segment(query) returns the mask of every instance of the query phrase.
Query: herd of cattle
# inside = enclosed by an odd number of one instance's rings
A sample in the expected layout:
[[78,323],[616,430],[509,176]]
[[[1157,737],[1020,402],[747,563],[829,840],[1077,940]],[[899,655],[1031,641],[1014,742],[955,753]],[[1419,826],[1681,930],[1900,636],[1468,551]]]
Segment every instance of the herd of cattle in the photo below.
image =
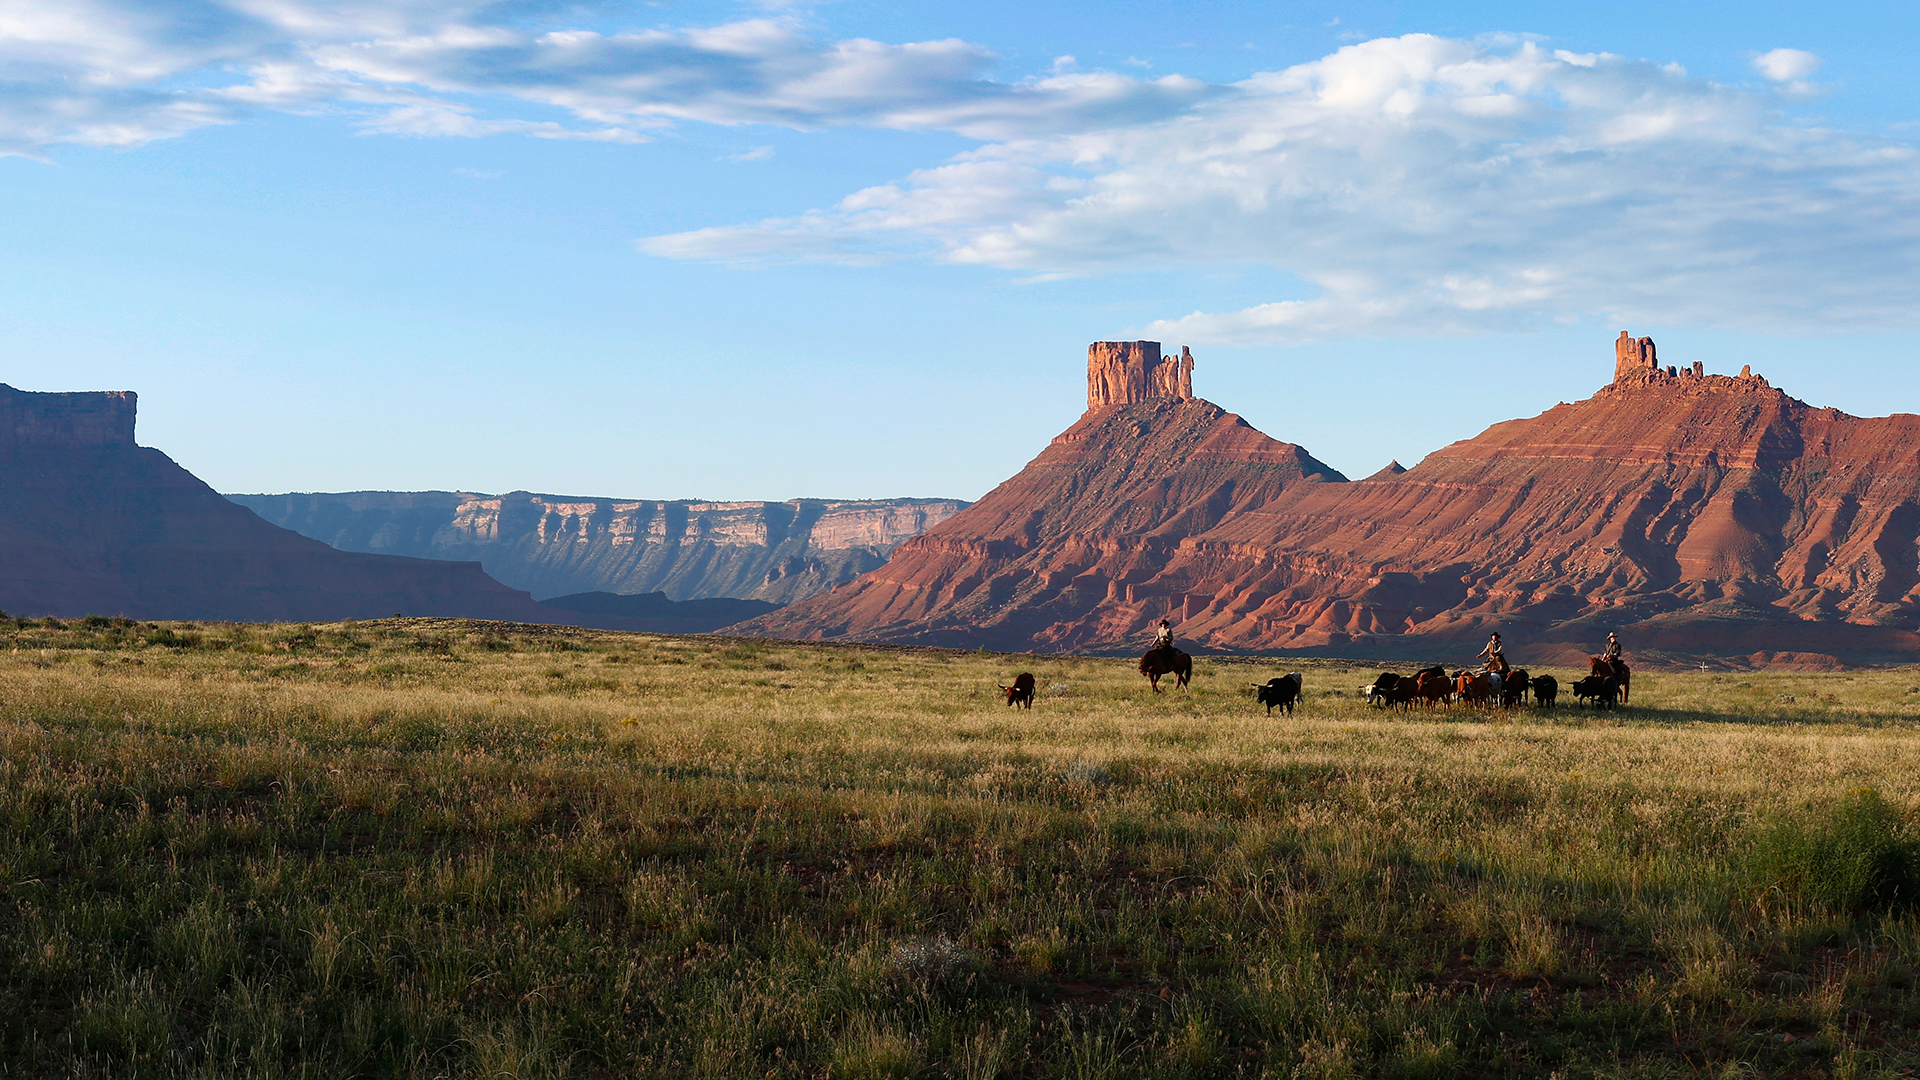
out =
[[[1359,691],[1371,704],[1409,709],[1417,703],[1430,707],[1459,705],[1514,708],[1528,703],[1529,694],[1537,707],[1554,708],[1561,686],[1551,674],[1532,677],[1523,669],[1504,671],[1475,670],[1449,671],[1437,665],[1408,675],[1383,672]],[[1575,699],[1598,708],[1611,709],[1629,699],[1630,673],[1625,665],[1594,657],[1590,676],[1574,681],[1569,688]],[[1290,716],[1303,693],[1303,678],[1298,672],[1253,685],[1257,703],[1264,705],[1268,716],[1277,707]],[[1032,707],[1036,683],[1031,673],[1020,673],[1012,686],[1000,685],[1009,706]],[[1158,676],[1170,672],[1153,663],[1155,652],[1142,658],[1141,672],[1149,677],[1157,693]],[[1191,668],[1179,672],[1178,686],[1185,687]]]
[[[1360,688],[1361,694],[1374,704],[1408,709],[1418,702],[1430,707],[1460,703],[1470,706],[1498,706],[1511,708],[1527,704],[1529,695],[1538,707],[1553,708],[1558,700],[1560,685],[1552,675],[1531,676],[1521,668],[1503,672],[1480,670],[1450,672],[1436,665],[1407,676],[1384,671],[1371,683]],[[1603,660],[1595,660],[1591,675],[1573,682],[1569,688],[1576,699],[1599,708],[1611,709],[1628,699],[1629,678],[1623,665],[1616,669]]]

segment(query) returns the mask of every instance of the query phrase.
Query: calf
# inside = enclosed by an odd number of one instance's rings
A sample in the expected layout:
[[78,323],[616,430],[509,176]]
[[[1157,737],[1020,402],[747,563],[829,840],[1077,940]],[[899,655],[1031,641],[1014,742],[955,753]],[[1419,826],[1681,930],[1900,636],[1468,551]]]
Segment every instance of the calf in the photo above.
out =
[[1035,679],[1031,673],[1022,673],[1015,677],[1014,685],[998,687],[1005,693],[1008,706],[1022,705],[1030,711],[1035,693]]
[[1270,716],[1275,706],[1281,707],[1286,714],[1292,715],[1295,703],[1301,695],[1302,677],[1299,673],[1291,673],[1286,676],[1272,679],[1264,685],[1254,684],[1257,690],[1256,698],[1258,702],[1266,705],[1266,714]]
[[1538,707],[1549,708],[1554,707],[1557,696],[1558,686],[1557,680],[1549,674],[1533,678],[1531,686]]
[[1576,699],[1591,699],[1592,706],[1608,709],[1614,708],[1618,702],[1618,682],[1613,676],[1589,676],[1573,683],[1571,688]]

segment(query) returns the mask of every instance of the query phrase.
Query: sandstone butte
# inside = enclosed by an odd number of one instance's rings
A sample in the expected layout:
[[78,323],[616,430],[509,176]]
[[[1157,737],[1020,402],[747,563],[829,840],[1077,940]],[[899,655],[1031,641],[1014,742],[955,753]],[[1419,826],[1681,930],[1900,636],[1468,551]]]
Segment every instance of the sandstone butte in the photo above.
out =
[[1269,438],[1191,392],[1191,356],[1163,357],[1156,342],[1096,343],[1089,351],[1089,411],[1018,474],[970,507],[895,549],[889,563],[851,582],[728,631],[785,637],[1082,653],[1137,652],[1162,616],[1195,648],[1461,662],[1495,629],[1523,662],[1577,663],[1618,629],[1632,658],[1654,665],[1730,659],[1739,664],[1810,667],[1920,659],[1920,416],[1861,418],[1797,401],[1746,370],[1734,377],[1659,365],[1652,340],[1620,335],[1613,381],[1588,399],[1508,422],[1433,453],[1411,470],[1394,465],[1353,483],[1296,446]]
[[268,523],[224,498],[158,450],[135,445],[136,396],[131,392],[33,393],[0,384],[0,606],[15,615],[124,615],[137,618],[316,621],[393,615],[450,615],[550,623],[569,618],[487,577],[478,564],[346,553]]

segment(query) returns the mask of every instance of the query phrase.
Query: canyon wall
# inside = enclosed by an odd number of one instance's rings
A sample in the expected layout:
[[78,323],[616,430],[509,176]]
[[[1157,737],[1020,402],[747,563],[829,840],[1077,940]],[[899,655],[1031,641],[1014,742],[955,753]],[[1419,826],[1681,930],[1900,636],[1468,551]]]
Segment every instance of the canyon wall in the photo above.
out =
[[741,501],[735,502],[626,500],[513,492],[503,495],[451,492],[353,492],[227,496],[268,520],[342,550],[477,561],[496,579],[544,598],[590,592],[633,594],[660,592],[675,600],[731,596],[783,604],[823,591],[882,565],[896,545],[949,517],[969,504],[945,499]]

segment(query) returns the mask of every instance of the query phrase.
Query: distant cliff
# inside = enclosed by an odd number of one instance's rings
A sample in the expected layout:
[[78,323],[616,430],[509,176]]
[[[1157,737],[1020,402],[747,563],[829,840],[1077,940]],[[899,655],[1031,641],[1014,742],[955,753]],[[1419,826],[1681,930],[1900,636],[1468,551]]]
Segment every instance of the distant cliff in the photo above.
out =
[[512,492],[504,495],[433,491],[228,495],[267,520],[346,551],[477,562],[494,578],[542,598],[589,592],[628,594],[663,592],[673,600],[733,596],[784,604],[825,590],[883,565],[894,547],[967,507],[966,501],[942,499],[752,502],[639,501]]
[[132,392],[37,393],[0,385],[0,607],[16,615],[124,615],[147,619],[274,620],[314,621],[404,614],[460,616],[534,622],[592,622],[625,628],[631,621],[547,608],[489,578],[476,565],[342,552],[273,525],[224,499],[160,451],[135,444],[136,397]]

